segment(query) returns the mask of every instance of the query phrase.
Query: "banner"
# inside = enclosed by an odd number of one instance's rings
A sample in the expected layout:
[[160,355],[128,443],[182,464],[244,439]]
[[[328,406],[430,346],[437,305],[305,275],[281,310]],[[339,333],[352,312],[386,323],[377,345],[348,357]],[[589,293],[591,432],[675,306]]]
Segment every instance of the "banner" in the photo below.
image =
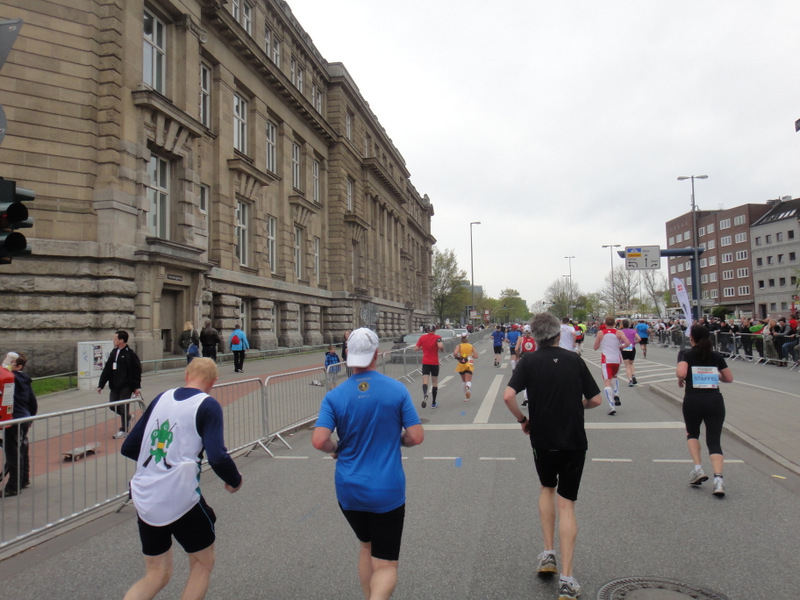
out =
[[678,300],[683,310],[688,325],[693,324],[693,314],[691,310],[691,306],[686,289],[683,282],[680,278],[675,277],[673,280]]

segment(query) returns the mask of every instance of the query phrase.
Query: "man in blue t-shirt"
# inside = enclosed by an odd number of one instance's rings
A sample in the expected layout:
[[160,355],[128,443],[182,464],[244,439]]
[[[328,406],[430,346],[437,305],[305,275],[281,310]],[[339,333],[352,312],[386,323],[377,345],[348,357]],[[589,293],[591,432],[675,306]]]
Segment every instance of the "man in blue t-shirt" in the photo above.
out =
[[500,358],[502,351],[502,347],[505,336],[501,326],[497,324],[495,332],[494,330],[491,335],[493,339],[494,353],[494,366],[499,368],[500,364]]
[[642,350],[643,357],[647,357],[647,346],[649,338],[650,326],[644,321],[641,319],[634,329],[640,338],[640,346]]
[[[335,475],[336,496],[342,511],[361,544],[358,571],[362,587],[368,597],[389,598],[396,585],[399,554],[405,514],[405,476],[402,465],[401,446],[412,447],[423,442],[424,432],[410,395],[404,385],[376,371],[379,339],[376,334],[366,327],[352,331],[348,340],[347,365],[354,373],[345,381],[324,396],[312,438],[312,445],[317,449],[331,454],[337,461]],[[331,438],[334,429],[338,435],[338,441]]]
[[509,344],[511,361],[512,370],[515,368],[517,360],[516,349],[517,340],[519,339],[520,333],[515,324],[509,330],[506,336],[506,340],[507,340]]

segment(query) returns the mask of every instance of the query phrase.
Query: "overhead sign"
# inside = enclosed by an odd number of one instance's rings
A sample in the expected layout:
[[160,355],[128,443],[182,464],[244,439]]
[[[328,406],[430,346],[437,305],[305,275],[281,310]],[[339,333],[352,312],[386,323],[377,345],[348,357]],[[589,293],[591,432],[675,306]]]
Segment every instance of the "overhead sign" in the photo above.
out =
[[660,256],[660,246],[653,246],[625,247],[625,261],[627,270],[649,269],[657,269],[661,267]]

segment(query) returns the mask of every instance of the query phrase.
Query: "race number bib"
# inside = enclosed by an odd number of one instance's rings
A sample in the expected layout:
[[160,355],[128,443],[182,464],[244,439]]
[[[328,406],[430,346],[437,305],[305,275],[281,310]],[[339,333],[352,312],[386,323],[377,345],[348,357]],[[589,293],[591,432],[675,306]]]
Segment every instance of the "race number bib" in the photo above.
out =
[[716,367],[704,366],[691,366],[692,384],[694,389],[719,389],[719,372]]

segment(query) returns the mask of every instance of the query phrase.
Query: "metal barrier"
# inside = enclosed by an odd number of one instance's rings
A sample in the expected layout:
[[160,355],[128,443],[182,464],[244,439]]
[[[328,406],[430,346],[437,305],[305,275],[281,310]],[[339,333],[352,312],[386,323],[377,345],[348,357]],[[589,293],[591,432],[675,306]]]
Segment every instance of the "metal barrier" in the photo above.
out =
[[[0,499],[0,550],[13,543],[18,543],[53,527],[76,519],[87,513],[127,497],[129,481],[137,464],[118,453],[121,440],[113,440],[113,434],[118,431],[119,416],[111,410],[116,406],[129,406],[132,418],[139,418],[144,410],[144,404],[140,398],[5,421],[1,436],[4,448],[22,434],[24,425],[29,425],[28,437],[28,452],[30,467],[30,488],[15,496],[7,496]],[[22,459],[18,453],[17,462],[20,484],[24,483]]]

